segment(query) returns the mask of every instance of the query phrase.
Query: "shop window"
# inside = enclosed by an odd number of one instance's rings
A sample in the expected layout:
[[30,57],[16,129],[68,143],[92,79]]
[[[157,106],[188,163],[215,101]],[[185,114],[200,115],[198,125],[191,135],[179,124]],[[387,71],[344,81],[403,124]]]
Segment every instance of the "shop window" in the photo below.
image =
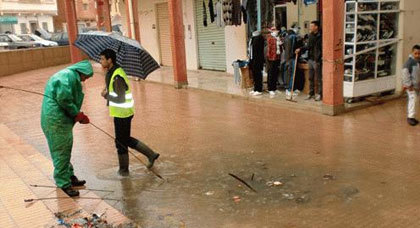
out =
[[48,28],[48,23],[47,22],[43,22],[42,24],[42,28],[47,31],[49,31]]
[[25,23],[20,23],[21,33],[22,34],[27,34],[28,33],[27,24]]

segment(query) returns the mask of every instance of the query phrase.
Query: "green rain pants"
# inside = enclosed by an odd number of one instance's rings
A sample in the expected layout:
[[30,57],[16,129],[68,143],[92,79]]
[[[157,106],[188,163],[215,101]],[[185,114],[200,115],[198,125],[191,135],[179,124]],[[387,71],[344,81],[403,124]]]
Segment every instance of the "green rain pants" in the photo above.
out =
[[43,131],[47,139],[50,152],[53,161],[54,169],[54,179],[58,188],[66,188],[71,186],[71,182],[70,177],[74,174],[73,167],[70,161],[72,148],[73,144],[73,135],[72,130],[65,127],[54,127],[42,126]]

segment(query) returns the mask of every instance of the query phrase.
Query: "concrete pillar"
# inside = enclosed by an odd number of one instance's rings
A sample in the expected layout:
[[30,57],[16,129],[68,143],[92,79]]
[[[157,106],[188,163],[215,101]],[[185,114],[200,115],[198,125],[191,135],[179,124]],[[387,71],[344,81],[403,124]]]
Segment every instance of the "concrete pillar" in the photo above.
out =
[[112,25],[110,13],[111,11],[109,0],[103,0],[103,11],[104,25],[105,29],[107,32],[111,32],[112,30]]
[[65,0],[65,13],[67,24],[67,29],[69,41],[71,58],[71,62],[74,63],[78,62],[82,60],[82,56],[80,51],[74,44],[77,38],[78,32],[77,22],[76,9],[74,0]]
[[104,3],[103,0],[96,0],[96,11],[97,25],[97,29],[100,31],[102,31],[102,29],[104,26],[104,6],[103,8]]
[[173,61],[174,79],[175,88],[186,88],[188,84],[187,78],[186,61],[185,43],[184,36],[183,16],[182,9],[182,0],[168,0],[169,12],[169,16],[171,40],[172,54]]
[[330,0],[323,0],[323,27],[322,25],[323,33],[323,105],[322,109],[324,114],[331,115],[336,115],[344,111],[343,88],[343,77],[344,73],[343,56],[343,47],[344,43],[343,39],[344,21],[344,1]]

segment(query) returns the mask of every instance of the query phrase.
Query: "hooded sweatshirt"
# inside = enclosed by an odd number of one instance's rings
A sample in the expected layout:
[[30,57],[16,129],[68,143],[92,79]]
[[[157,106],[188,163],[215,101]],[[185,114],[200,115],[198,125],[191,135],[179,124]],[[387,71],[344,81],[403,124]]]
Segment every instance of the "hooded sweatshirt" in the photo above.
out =
[[403,86],[407,88],[411,86],[412,86],[416,89],[419,89],[420,77],[420,66],[419,61],[415,59],[411,54],[406,62],[403,67],[402,74],[402,82]]

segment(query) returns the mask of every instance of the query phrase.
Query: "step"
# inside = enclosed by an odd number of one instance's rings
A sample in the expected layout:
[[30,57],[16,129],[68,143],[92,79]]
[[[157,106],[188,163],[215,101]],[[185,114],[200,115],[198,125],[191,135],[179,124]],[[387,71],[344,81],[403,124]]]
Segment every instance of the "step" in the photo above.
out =
[[[55,188],[34,188],[29,186],[32,184],[54,186],[54,182],[52,177],[53,171],[53,166],[51,161],[30,145],[26,143],[3,124],[0,124],[0,181],[7,184],[3,186],[14,186],[0,189],[0,216],[1,220],[0,227],[25,227],[25,222],[32,221],[33,215],[40,219],[39,223],[43,223],[43,226],[32,226],[35,227],[42,227],[46,224],[50,225],[54,220],[54,213],[63,212],[77,216],[87,216],[94,213],[99,214],[106,212],[106,220],[111,224],[121,224],[133,222],[103,200],[69,198],[61,189]],[[66,197],[63,199],[39,201],[30,204],[22,202],[24,198],[43,198],[46,197]],[[99,196],[90,191],[81,191],[81,196],[98,198]],[[27,214],[28,216],[21,217]]]

